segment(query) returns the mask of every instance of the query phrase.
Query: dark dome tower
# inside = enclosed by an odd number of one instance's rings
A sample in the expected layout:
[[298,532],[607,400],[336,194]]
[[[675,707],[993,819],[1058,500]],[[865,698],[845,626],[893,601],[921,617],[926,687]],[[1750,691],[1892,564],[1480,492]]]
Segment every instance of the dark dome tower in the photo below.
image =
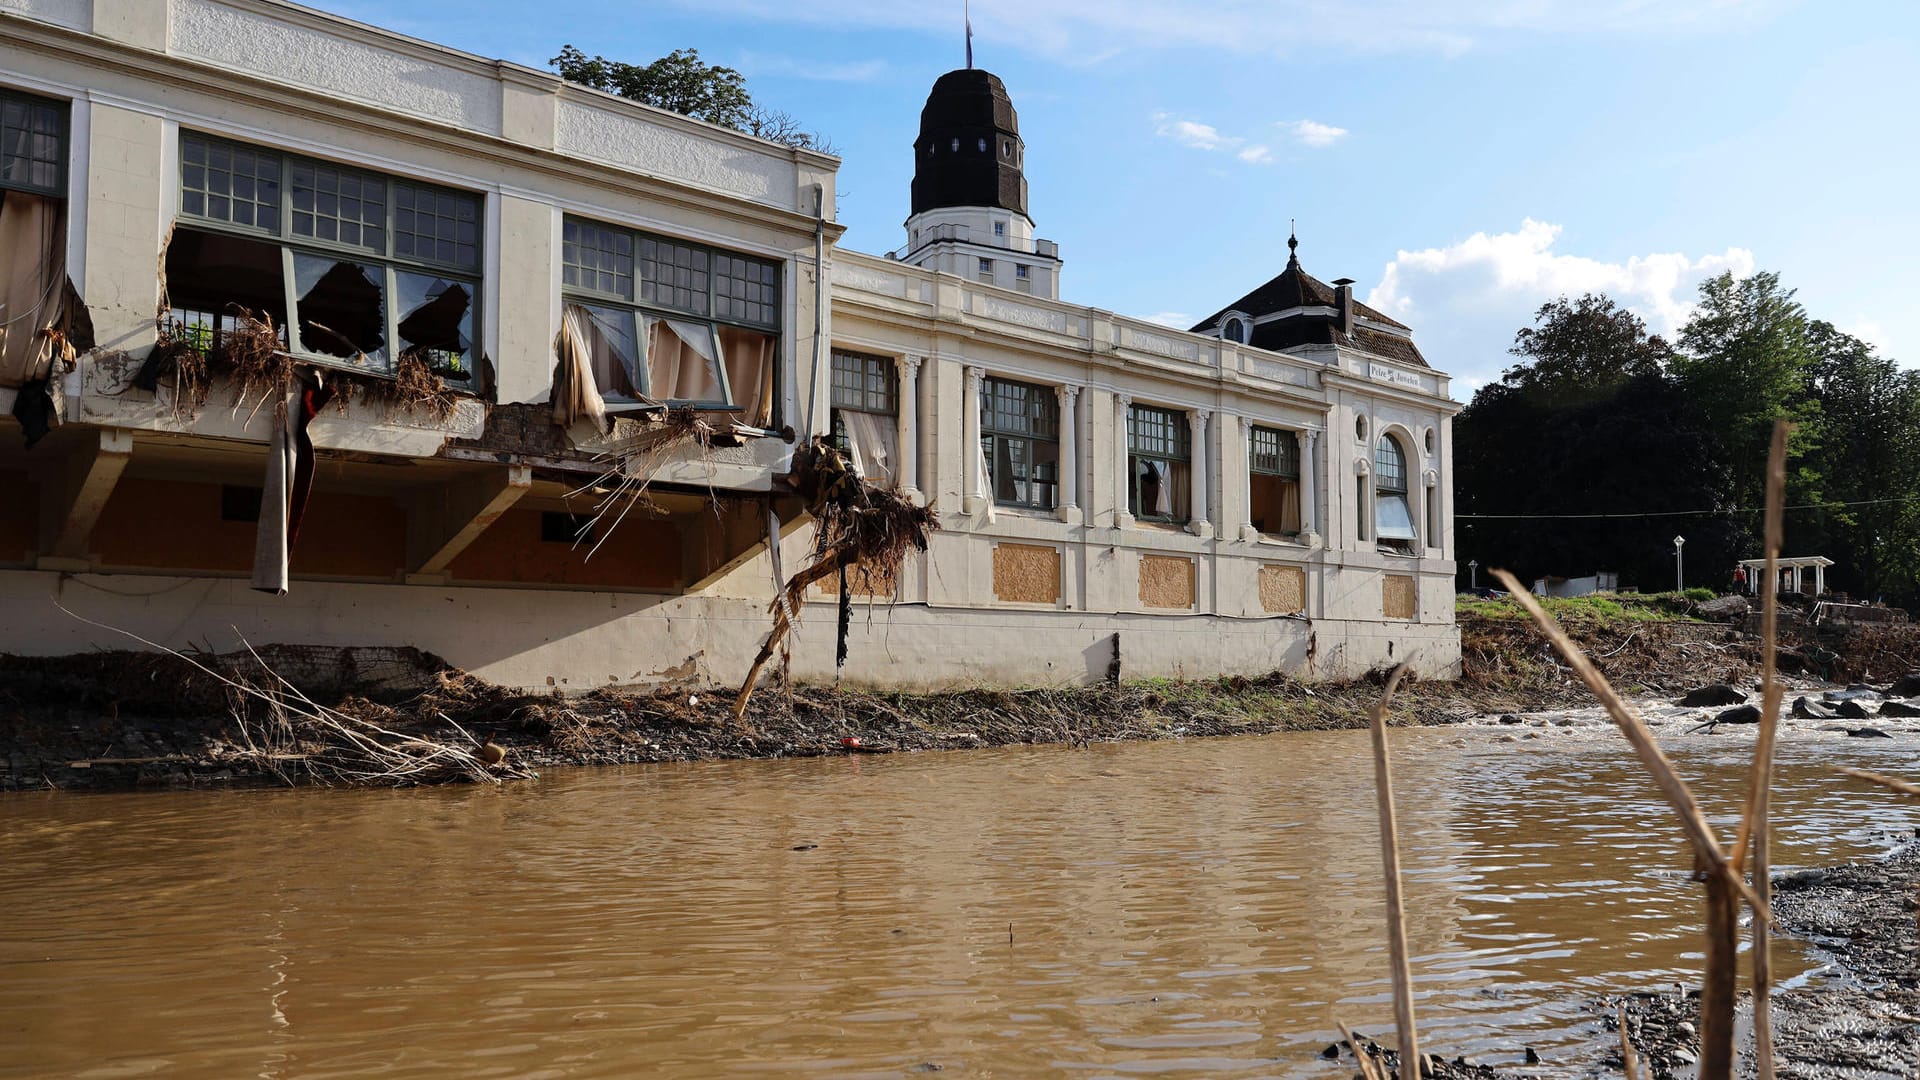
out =
[[1057,298],[1059,261],[1056,244],[1034,238],[1024,169],[1024,144],[1019,133],[1017,114],[1000,78],[984,70],[969,68],[948,72],[936,81],[922,111],[920,129],[914,146],[915,166],[904,261],[1012,289]]

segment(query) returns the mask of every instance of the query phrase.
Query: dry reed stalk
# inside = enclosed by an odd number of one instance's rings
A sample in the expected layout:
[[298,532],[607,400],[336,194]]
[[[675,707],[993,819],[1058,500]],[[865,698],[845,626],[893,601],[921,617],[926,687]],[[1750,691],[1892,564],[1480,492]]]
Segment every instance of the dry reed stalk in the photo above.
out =
[[[1783,689],[1777,677],[1778,603],[1778,559],[1782,544],[1786,448],[1791,425],[1783,420],[1776,422],[1769,454],[1764,525],[1765,578],[1762,582],[1762,717],[1750,776],[1748,798],[1732,852],[1735,868],[1740,868],[1751,844],[1753,886],[1764,904],[1770,904],[1770,802],[1775,746]],[[1773,1031],[1771,1019],[1770,927],[1767,919],[1756,917],[1752,923],[1756,1080],[1774,1080]]]
[[1629,1035],[1627,1013],[1623,1001],[1618,1008],[1618,1027],[1620,1039],[1624,1072],[1628,1080],[1645,1080],[1636,1051]]
[[1420,1058],[1414,1013],[1411,978],[1406,939],[1404,906],[1397,840],[1397,827],[1386,733],[1386,720],[1394,693],[1407,668],[1407,662],[1401,662],[1388,676],[1380,699],[1371,711],[1370,722],[1383,869],[1386,886],[1388,934],[1398,1044],[1403,1073],[1413,1063],[1415,1077]]
[[1603,705],[1652,776],[1656,785],[1675,812],[1694,852],[1696,876],[1706,885],[1705,971],[1700,1008],[1701,1048],[1698,1076],[1703,1080],[1727,1080],[1732,1076],[1737,948],[1738,900],[1743,897],[1754,907],[1756,921],[1771,918],[1766,904],[1743,879],[1714,836],[1690,790],[1633,709],[1623,701],[1588,658],[1538,602],[1508,571],[1496,569],[1493,574],[1505,585]]
[[1363,1047],[1360,1038],[1345,1024],[1337,1019],[1336,1024],[1354,1057],[1361,1074],[1367,1080],[1386,1080],[1381,1075],[1379,1065]]
[[1897,778],[1861,769],[1849,767],[1835,767],[1838,773],[1873,783],[1906,795],[1920,796],[1920,786]]

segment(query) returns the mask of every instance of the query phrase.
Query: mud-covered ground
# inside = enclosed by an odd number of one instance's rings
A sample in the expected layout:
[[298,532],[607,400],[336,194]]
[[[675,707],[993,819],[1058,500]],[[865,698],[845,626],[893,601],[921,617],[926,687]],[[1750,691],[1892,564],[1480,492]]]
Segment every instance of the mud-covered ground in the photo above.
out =
[[[1286,674],[1181,682],[1157,680],[1110,685],[906,694],[762,681],[743,725],[731,720],[735,688],[675,683],[643,689],[613,687],[567,698],[494,686],[414,649],[373,647],[336,650],[274,645],[257,652],[194,658],[220,675],[305,698],[404,738],[469,746],[490,734],[516,764],[534,767],[892,752],[991,746],[1202,737],[1363,726],[1380,693],[1379,676],[1348,683],[1304,682]],[[206,670],[165,654],[125,652],[46,658],[0,656],[0,790],[300,781],[310,756],[325,752],[329,733],[246,697]],[[1456,682],[1405,682],[1392,714],[1395,723],[1446,724],[1474,717],[1591,704],[1591,699],[1529,623],[1468,617],[1462,620],[1463,674]],[[1699,684],[1747,678],[1757,657],[1751,640],[1723,626],[1680,622],[1569,624],[1618,686],[1630,692],[1681,691]]]
[[[1820,1079],[1911,1077],[1920,1074],[1920,934],[1916,934],[1916,888],[1920,886],[1920,842],[1883,859],[1809,871],[1779,878],[1774,885],[1774,911],[1781,930],[1809,940],[1828,966],[1797,985],[1775,992],[1773,999],[1777,1075]],[[1668,993],[1636,995],[1626,999],[1628,1031],[1655,1080],[1691,1076],[1698,1050],[1696,997]],[[1741,1006],[1741,1038],[1750,1040],[1751,1000]],[[1616,1033],[1615,1003],[1602,1003],[1605,1025]],[[1742,1075],[1754,1075],[1750,1055],[1742,1053]]]

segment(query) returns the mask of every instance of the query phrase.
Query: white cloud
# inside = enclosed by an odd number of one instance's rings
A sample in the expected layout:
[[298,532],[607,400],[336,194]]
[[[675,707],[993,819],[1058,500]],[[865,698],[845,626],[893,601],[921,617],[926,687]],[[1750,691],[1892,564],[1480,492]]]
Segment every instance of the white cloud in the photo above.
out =
[[1303,120],[1277,122],[1276,126],[1287,132],[1298,142],[1309,147],[1318,148],[1329,146],[1348,135],[1349,130],[1311,120]]
[[1210,152],[1231,152],[1241,161],[1250,164],[1266,164],[1272,160],[1272,149],[1264,144],[1251,143],[1244,137],[1226,134],[1209,124],[1175,117],[1165,112],[1156,112],[1153,116],[1156,136],[1168,139],[1190,148]]
[[1193,325],[1195,319],[1187,313],[1164,311],[1140,317],[1145,321],[1167,327],[1183,330]]
[[1728,270],[1741,277],[1754,272],[1753,252],[1737,247],[1692,259],[1680,252],[1637,255],[1616,263],[1553,250],[1563,226],[1526,219],[1514,233],[1479,233],[1446,247],[1397,252],[1366,302],[1412,326],[1429,362],[1469,383],[1492,378],[1515,360],[1506,353],[1517,330],[1530,324],[1537,307],[1564,295],[1601,292],[1643,317],[1652,332],[1672,337],[1691,313],[1700,281]]
[[1860,317],[1855,319],[1852,323],[1841,328],[1844,332],[1862,340],[1873,346],[1883,356],[1892,354],[1892,340],[1881,323],[1871,318]]
[[[1261,0],[1047,0],[972,0],[972,21],[983,63],[990,68],[993,48],[1016,48],[1073,63],[1089,63],[1128,50],[1200,49],[1283,55],[1301,47],[1371,53],[1411,51],[1457,55],[1493,37],[1712,33],[1755,24],[1794,0],[1443,0]],[[797,5],[783,0],[673,0],[682,9],[842,27],[906,29],[952,37],[957,58],[961,28],[952,8],[938,4],[903,4],[895,0],[833,0]]]

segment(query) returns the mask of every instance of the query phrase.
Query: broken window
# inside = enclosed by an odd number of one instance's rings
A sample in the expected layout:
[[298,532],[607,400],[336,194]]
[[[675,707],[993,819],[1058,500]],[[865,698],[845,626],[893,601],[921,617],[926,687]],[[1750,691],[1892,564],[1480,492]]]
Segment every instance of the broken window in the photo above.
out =
[[566,303],[588,306],[596,313],[617,313],[637,330],[637,363],[627,370],[595,364],[596,381],[605,373],[612,380],[596,387],[611,407],[666,402],[736,409],[745,423],[766,428],[773,423],[777,386],[781,293],[778,263],[571,217],[563,221],[561,285]]
[[398,357],[417,359],[446,380],[471,384],[477,348],[474,338],[481,258],[478,196],[185,131],[181,136],[180,223],[167,252],[168,293],[177,333],[213,346],[241,318],[270,318],[294,353],[310,359],[389,373]]
[[[33,383],[39,390],[21,398],[15,414],[28,420],[21,408],[37,408],[41,417],[51,416],[51,400],[43,383],[54,374],[55,360],[70,344],[75,302],[69,296],[66,265],[67,104],[0,90],[0,386],[19,389]],[[37,421],[28,423],[28,446],[46,429]]]
[[858,474],[872,482],[891,486],[895,479],[897,444],[897,408],[893,360],[889,358],[835,349],[831,358],[831,430],[835,444],[848,455]]
[[1374,468],[1375,512],[1375,537],[1381,547],[1411,554],[1416,536],[1408,499],[1406,456],[1397,439],[1383,433],[1376,445]]
[[1301,528],[1300,487],[1300,461],[1297,437],[1293,432],[1256,426],[1251,428],[1249,467],[1250,520],[1261,533],[1281,535],[1297,535]]
[[1046,510],[1055,508],[1058,482],[1058,401],[1053,388],[988,377],[982,383],[982,450],[985,457],[988,485],[996,504]]
[[1129,512],[1139,519],[1178,523],[1186,521],[1191,503],[1190,480],[1190,427],[1185,413],[1151,406],[1131,405],[1128,416],[1129,471],[1130,475]]

